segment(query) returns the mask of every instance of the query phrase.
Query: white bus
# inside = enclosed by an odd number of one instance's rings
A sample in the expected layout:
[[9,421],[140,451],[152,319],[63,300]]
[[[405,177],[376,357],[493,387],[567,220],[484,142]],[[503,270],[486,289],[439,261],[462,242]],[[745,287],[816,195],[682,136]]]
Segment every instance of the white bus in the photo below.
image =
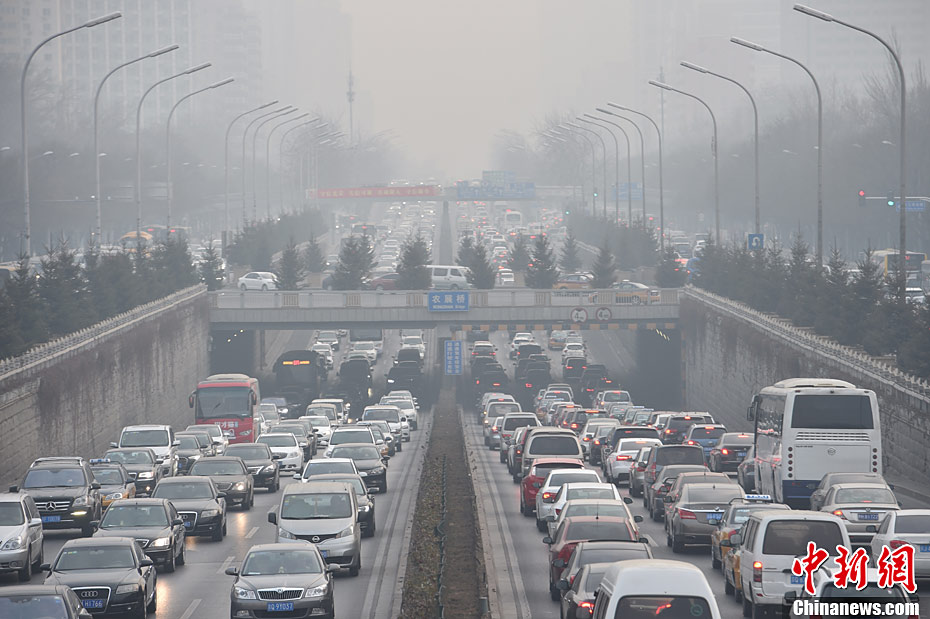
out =
[[755,422],[755,459],[757,492],[770,495],[778,502],[809,508],[810,496],[826,472],[869,472],[882,473],[882,452],[879,410],[875,393],[841,380],[813,378],[796,378],[782,381],[761,390],[754,398],[748,412],[748,418]]

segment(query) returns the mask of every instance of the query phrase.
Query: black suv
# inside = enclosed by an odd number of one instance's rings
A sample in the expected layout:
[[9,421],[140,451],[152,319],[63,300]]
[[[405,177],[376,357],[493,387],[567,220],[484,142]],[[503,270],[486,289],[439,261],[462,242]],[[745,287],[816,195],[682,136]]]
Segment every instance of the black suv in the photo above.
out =
[[10,487],[11,492],[25,492],[33,498],[38,509],[45,529],[65,529],[80,528],[84,537],[90,537],[94,532],[93,521],[99,521],[103,512],[102,501],[99,490],[101,486],[96,480],[89,464],[82,459],[70,458],[58,460],[52,459],[35,462],[26,473],[21,483]]

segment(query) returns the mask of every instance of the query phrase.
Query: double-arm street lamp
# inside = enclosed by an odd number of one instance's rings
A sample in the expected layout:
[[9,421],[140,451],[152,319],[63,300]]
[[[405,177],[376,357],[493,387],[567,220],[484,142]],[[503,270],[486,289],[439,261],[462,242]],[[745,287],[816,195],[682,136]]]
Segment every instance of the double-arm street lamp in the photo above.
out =
[[[241,113],[232,119],[227,127],[224,140],[224,233],[228,234],[229,229],[229,137],[234,124],[240,119],[250,114],[267,108],[278,103],[278,100],[274,100]],[[225,241],[223,249],[225,257]],[[244,175],[244,161],[242,169]]]
[[264,118],[275,116],[281,113],[293,109],[292,105],[287,105],[282,107],[260,115],[252,119],[246,126],[243,132],[242,141],[242,156],[241,179],[242,213],[242,221],[244,226],[248,220],[247,211],[246,184],[246,148],[248,132],[253,125]]
[[[565,124],[575,129],[592,133],[601,143],[604,156],[602,161],[604,190],[603,191],[603,211],[604,219],[607,220],[607,193],[606,188],[608,183],[607,174],[607,153],[606,144],[599,132],[593,130],[570,122]],[[596,195],[593,201],[592,215],[596,215]],[[595,194],[598,188],[595,183]],[[593,150],[593,142],[592,147]]]
[[[553,130],[574,137],[581,137],[590,149],[592,160],[592,216],[596,215],[596,193],[597,189],[596,176],[596,153],[593,141],[585,135],[573,129],[570,122],[553,127]],[[584,202],[586,208],[586,202],[587,198],[585,195]]]
[[251,172],[253,191],[253,220],[257,222],[257,193],[256,170],[256,162],[257,140],[263,126],[277,119],[297,112],[298,108],[289,105],[285,110],[279,113],[273,114],[258,124],[253,135],[253,140],[251,162]]
[[[644,136],[637,123],[627,117],[623,116],[602,108],[595,108],[598,112],[624,120],[630,123],[635,129],[640,139],[641,151],[641,164],[642,192],[641,196],[642,204],[642,215],[643,227],[645,228],[647,219],[646,204],[645,152]],[[628,194],[628,226],[632,228],[632,181],[631,174],[629,169],[630,165],[629,160],[631,159],[630,150],[630,140],[628,135],[621,125],[608,120],[591,116],[603,122],[613,125],[622,131],[627,138],[628,154],[628,173],[631,185]]]
[[[307,118],[311,113],[305,113],[298,116],[287,119],[275,125],[269,130],[266,141],[266,157],[265,161],[266,173],[266,215],[269,220],[271,219],[270,175],[271,162],[270,155],[270,147],[273,134],[277,129],[293,122]],[[320,120],[316,117],[309,122],[314,122]]]
[[615,133],[609,128],[599,123],[604,123],[615,127],[621,131],[626,139],[627,151],[628,206],[628,218],[631,219],[632,205],[631,150],[629,136],[620,125],[586,113],[582,115],[590,120],[583,118],[578,119],[593,124],[608,131],[612,137],[615,143],[615,172],[616,182],[615,205],[615,212],[614,225],[619,226],[620,173],[619,150],[619,142]]

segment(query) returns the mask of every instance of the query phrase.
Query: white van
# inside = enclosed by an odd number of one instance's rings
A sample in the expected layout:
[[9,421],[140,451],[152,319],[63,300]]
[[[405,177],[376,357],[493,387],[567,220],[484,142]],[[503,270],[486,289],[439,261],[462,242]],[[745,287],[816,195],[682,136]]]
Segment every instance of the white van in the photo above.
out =
[[780,613],[786,596],[790,591],[799,595],[804,583],[804,576],[796,576],[790,572],[795,558],[807,555],[807,542],[814,542],[819,548],[827,551],[835,557],[837,544],[851,549],[850,539],[841,519],[830,513],[801,510],[761,510],[751,514],[738,533],[721,542],[721,546],[740,546],[740,568],[739,577],[742,588],[743,615],[747,617],[762,617],[770,609]]
[[649,559],[632,559],[613,563],[606,571],[595,593],[593,619],[613,619],[617,617],[691,617],[705,619],[721,619],[713,591],[702,571],[696,566],[680,561]]
[[466,278],[466,268],[456,265],[428,265],[430,271],[432,284],[430,285],[434,289],[443,289],[454,290],[471,288]]

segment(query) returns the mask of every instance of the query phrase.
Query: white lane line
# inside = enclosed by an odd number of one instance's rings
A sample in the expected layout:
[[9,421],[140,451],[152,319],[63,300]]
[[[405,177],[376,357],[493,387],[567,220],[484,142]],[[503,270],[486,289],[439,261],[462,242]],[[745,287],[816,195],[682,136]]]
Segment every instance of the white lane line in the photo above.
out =
[[190,619],[198,608],[202,601],[201,599],[193,599],[185,611],[180,617],[179,619]]
[[215,573],[219,574],[224,574],[226,570],[235,559],[235,555],[231,555],[226,557],[226,559],[222,562],[220,566]]
[[245,534],[244,538],[247,539],[251,539],[259,530],[259,526],[258,528],[257,526],[252,528],[249,532]]

